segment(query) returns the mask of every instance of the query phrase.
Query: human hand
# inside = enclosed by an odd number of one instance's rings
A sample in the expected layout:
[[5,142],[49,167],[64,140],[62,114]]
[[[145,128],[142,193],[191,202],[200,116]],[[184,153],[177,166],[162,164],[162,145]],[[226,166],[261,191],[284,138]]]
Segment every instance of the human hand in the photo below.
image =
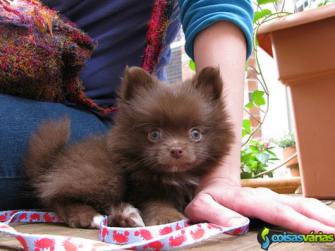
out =
[[327,206],[318,200],[310,198],[300,198],[278,194],[266,188],[255,188],[241,187],[235,184],[231,184],[224,179],[216,178],[206,184],[186,208],[185,213],[192,221],[207,221],[224,226],[231,226],[245,222],[247,217],[257,218],[274,225],[277,225],[292,231],[302,233],[310,233],[312,230],[316,232],[321,231],[325,233],[335,233],[335,210]]

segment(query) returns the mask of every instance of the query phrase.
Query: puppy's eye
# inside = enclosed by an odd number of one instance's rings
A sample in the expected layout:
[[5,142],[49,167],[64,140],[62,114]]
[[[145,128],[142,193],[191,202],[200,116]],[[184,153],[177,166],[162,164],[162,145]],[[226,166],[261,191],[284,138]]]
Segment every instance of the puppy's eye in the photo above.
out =
[[190,130],[190,137],[193,141],[197,142],[201,140],[202,139],[202,135],[199,129],[193,128]]
[[148,139],[152,142],[156,142],[160,140],[161,138],[161,131],[159,129],[155,129],[151,131],[148,134]]

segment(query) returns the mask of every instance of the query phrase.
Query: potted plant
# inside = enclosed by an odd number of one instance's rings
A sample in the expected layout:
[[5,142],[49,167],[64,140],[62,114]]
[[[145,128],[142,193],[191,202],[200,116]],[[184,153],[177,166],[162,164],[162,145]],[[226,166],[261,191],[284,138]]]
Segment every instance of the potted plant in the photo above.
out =
[[282,148],[283,160],[289,160],[285,163],[286,167],[290,169],[290,172],[292,176],[296,177],[300,176],[299,167],[296,148],[296,144],[294,136],[291,132],[290,134],[285,135],[281,138],[276,140],[274,140],[274,142],[278,147]]
[[335,135],[332,131],[335,127],[335,118],[332,114],[335,106],[335,87],[334,83],[335,75],[335,51],[334,47],[335,41],[335,4],[330,4],[318,8],[280,18],[262,25],[257,32],[259,45],[274,55],[277,65],[280,81],[288,86],[291,95],[297,139],[297,147],[302,178],[302,189],[305,196],[320,198],[335,198],[334,178],[335,174],[333,151],[335,147]]
[[[257,53],[258,46],[255,37],[254,51],[246,66],[248,89],[249,93],[247,103],[244,108],[245,116],[242,127],[242,137],[243,141],[241,153],[241,182],[242,186],[255,187],[266,187],[280,193],[293,193],[300,184],[300,178],[273,178],[273,170],[279,168],[283,163],[276,167],[273,166],[275,160],[279,160],[272,150],[273,146],[258,139],[261,135],[261,129],[265,119],[269,110],[269,106],[270,94],[258,60]],[[277,0],[258,0],[254,2],[255,7],[254,26],[254,34],[256,34],[261,23],[269,18],[286,14],[281,10],[277,10],[273,13],[270,9],[263,9],[263,5],[274,4]]]
[[[274,161],[279,159],[273,151],[272,152],[273,147],[269,143],[265,143],[259,140],[251,139],[248,144],[243,147],[241,151],[241,179],[248,179],[253,178],[257,175],[261,174],[262,172],[266,171],[269,166],[274,163]],[[272,178],[274,173],[270,172],[266,175]],[[264,175],[259,176],[263,177]]]
[[284,194],[294,193],[300,185],[300,177],[277,178],[273,178],[273,171],[283,165],[282,163],[274,167],[275,161],[279,160],[276,154],[272,151],[274,146],[267,142],[263,142],[259,140],[252,139],[248,141],[248,143],[244,145],[241,151],[241,182],[242,186],[247,187],[265,187],[279,193],[286,193]]

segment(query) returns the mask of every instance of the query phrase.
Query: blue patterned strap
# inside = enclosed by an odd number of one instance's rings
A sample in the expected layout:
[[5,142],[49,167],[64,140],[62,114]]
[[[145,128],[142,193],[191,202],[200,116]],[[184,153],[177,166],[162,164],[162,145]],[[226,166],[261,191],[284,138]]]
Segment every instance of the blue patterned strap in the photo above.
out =
[[11,223],[34,223],[38,222],[53,223],[60,223],[62,222],[56,214],[50,212],[32,211],[15,211],[6,211],[0,212],[0,232],[16,238],[21,244],[25,250],[29,251],[42,250],[44,249],[65,251],[70,250],[84,250],[88,251],[111,250],[129,249],[142,250],[171,250],[195,244],[214,236],[223,233],[236,235],[245,234],[248,230],[249,220],[241,225],[228,228],[209,223],[191,224],[186,220],[163,225],[135,228],[129,228],[107,227],[107,216],[101,221],[99,231],[99,239],[102,241],[97,241],[75,237],[35,234],[28,234],[19,232],[9,225]]

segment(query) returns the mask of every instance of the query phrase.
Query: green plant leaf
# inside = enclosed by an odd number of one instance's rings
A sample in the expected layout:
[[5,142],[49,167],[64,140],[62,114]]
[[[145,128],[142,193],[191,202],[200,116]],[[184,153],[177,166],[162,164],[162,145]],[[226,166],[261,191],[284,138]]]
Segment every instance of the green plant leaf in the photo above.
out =
[[295,136],[291,133],[289,133],[287,134],[282,137],[278,139],[275,139],[274,142],[275,144],[284,149],[288,147],[295,146],[296,144],[295,140]]
[[257,3],[260,5],[262,5],[270,3],[275,3],[279,1],[280,0],[257,0]]
[[247,163],[249,159],[250,160],[252,157],[252,153],[248,153],[242,152],[241,161],[243,163]]
[[263,18],[272,14],[272,11],[269,9],[263,9],[259,11],[255,11],[254,16],[253,23],[255,23],[259,20]]
[[192,60],[190,60],[189,63],[189,67],[192,71],[196,71],[196,65],[194,61]]
[[258,165],[258,161],[254,160],[250,161],[249,162],[249,168],[252,170],[257,171]]
[[244,106],[249,109],[250,109],[254,107],[254,106],[253,102],[249,102]]
[[266,103],[265,100],[264,96],[265,92],[263,91],[255,90],[252,94],[251,96],[252,102],[256,104],[258,106],[264,105]]
[[256,146],[251,146],[249,147],[250,149],[253,153],[258,153],[259,152],[259,148]]
[[250,131],[251,129],[251,121],[248,119],[244,119],[243,121],[243,125],[242,123],[244,129]]
[[244,137],[246,135],[251,133],[251,121],[248,119],[244,119],[242,123],[242,137]]
[[[241,177],[249,177],[253,178],[254,176],[267,170],[268,166],[273,163],[271,161],[277,160],[277,156],[270,149],[272,148],[268,142],[264,142],[259,140],[251,139],[241,150]],[[243,171],[245,173],[242,175]]]

